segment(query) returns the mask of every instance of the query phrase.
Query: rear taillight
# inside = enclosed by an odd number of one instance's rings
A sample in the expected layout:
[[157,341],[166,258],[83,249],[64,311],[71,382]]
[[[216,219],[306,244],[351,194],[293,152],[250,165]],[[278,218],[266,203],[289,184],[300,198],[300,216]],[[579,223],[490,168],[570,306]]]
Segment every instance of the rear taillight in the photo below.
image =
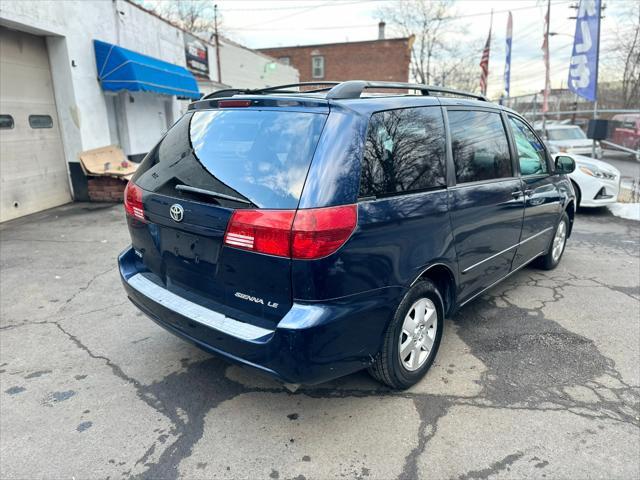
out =
[[235,210],[230,219],[224,239],[224,244],[237,248],[278,256],[300,259],[316,259],[330,255],[340,248],[349,238],[357,223],[357,205],[344,206],[315,209],[296,210]]
[[236,210],[232,215],[225,234],[224,243],[234,247],[277,256],[290,256],[290,237],[291,225],[295,214],[294,210]]
[[357,209],[356,205],[342,206],[317,209],[298,210],[292,228],[292,258],[311,259],[324,257],[338,250],[349,238],[357,223]]
[[127,214],[139,220],[145,220],[144,213],[144,209],[142,199],[142,189],[129,180],[125,188],[124,195],[124,206]]

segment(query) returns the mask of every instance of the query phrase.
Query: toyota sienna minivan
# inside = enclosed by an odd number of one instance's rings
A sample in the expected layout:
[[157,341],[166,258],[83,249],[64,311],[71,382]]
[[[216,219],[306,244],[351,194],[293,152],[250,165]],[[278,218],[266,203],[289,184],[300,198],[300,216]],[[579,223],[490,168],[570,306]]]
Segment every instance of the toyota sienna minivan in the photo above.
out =
[[125,207],[132,245],[119,256],[120,274],[129,299],[160,326],[212,353],[266,373],[291,386],[319,383],[366,368],[377,379],[395,389],[407,388],[423,377],[433,362],[443,334],[444,319],[500,281],[532,262],[544,269],[553,269],[560,260],[573,225],[576,198],[566,174],[574,169],[572,158],[559,156],[554,163],[541,140],[523,117],[478,95],[426,85],[351,81],[288,85],[260,90],[219,90],[194,103],[147,155],[125,190]]

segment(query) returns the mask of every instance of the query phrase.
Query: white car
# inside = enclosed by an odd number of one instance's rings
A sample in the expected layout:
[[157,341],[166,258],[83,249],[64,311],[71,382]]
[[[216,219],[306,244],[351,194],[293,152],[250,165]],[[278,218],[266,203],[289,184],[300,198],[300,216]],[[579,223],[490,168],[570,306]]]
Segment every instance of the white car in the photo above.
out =
[[[556,124],[552,123],[546,125],[543,133],[541,126],[537,125],[536,129],[539,135],[544,139],[546,144],[555,148],[559,151],[563,153],[591,156],[592,152],[593,141],[586,136],[584,132],[579,126],[574,125]],[[596,144],[596,158],[602,158],[602,149],[598,141]]]
[[575,170],[568,175],[573,185],[575,191],[578,207],[598,207],[617,202],[618,195],[620,188],[621,173],[616,168],[602,161],[585,156],[563,153],[553,153],[554,161],[557,156],[569,156],[574,159],[576,166]]

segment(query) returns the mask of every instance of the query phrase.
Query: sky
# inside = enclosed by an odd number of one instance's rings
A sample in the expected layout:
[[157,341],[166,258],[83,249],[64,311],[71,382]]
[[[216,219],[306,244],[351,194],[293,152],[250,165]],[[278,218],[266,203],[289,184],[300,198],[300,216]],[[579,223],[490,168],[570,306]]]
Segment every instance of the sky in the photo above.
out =
[[[393,0],[211,0],[216,2],[222,18],[222,32],[230,38],[251,48],[257,48],[377,39],[380,8],[394,5]],[[469,38],[477,39],[482,45],[488,34],[492,9],[494,9],[488,94],[495,97],[503,90],[504,48],[508,10],[513,12],[513,35],[511,89],[512,95],[531,93],[544,88],[544,67],[541,47],[543,38],[544,20],[547,2],[543,0],[456,0],[453,5],[451,25],[466,27]],[[568,19],[577,12],[570,7],[578,2],[565,0],[552,0],[550,31],[558,33],[550,39],[550,57],[552,89],[566,86],[576,20]],[[606,7],[602,24],[601,57],[615,49],[620,13],[628,3],[638,0],[604,0]],[[387,37],[399,36],[388,23]],[[600,81],[606,81],[606,73],[601,69]]]

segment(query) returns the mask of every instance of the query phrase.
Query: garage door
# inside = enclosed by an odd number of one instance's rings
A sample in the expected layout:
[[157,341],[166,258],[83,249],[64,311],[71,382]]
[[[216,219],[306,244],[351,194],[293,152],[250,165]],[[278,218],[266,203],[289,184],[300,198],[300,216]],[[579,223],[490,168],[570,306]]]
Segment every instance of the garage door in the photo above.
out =
[[44,38],[10,30],[0,26],[0,222],[63,204],[71,201],[66,164],[61,141],[47,51]]

